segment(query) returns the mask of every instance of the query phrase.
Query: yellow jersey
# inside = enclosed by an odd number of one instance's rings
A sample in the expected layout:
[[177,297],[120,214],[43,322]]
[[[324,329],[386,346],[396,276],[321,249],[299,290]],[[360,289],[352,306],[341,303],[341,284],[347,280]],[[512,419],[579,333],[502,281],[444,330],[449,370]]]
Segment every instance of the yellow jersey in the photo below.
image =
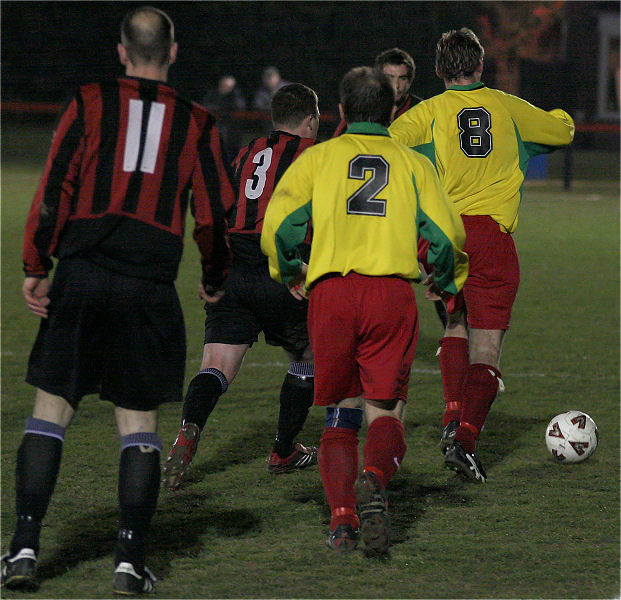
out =
[[470,85],[452,86],[442,93],[416,105],[393,122],[388,130],[393,138],[427,156],[435,166],[447,195],[461,215],[490,215],[505,232],[512,233],[516,228],[524,178],[530,158],[568,144],[573,140],[574,126],[572,118],[563,110],[557,109],[547,112],[515,96],[487,87],[481,81]]
[[410,280],[420,280],[420,273],[417,258],[417,242],[419,234],[430,242],[428,260],[435,269],[435,280],[442,289],[454,294],[462,288],[468,272],[468,259],[463,250],[465,235],[461,219],[445,196],[436,172],[429,160],[392,139],[384,126],[372,123],[352,123],[343,135],[306,149],[285,172],[272,195],[265,214],[260,247],[268,257],[271,277],[285,283],[300,272],[302,263],[296,248],[304,239],[307,223],[312,217],[313,237],[306,281],[308,287],[325,274],[336,273],[344,276],[350,272],[373,276],[397,276]]

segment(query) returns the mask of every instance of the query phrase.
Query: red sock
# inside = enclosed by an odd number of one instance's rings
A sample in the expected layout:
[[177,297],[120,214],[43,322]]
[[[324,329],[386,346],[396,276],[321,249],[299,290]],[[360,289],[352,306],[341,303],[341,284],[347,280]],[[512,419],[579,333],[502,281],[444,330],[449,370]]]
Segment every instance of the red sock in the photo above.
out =
[[444,337],[439,342],[441,347],[439,356],[445,403],[445,411],[443,417],[443,427],[452,421],[459,421],[463,402],[463,384],[469,364],[468,349],[468,340],[460,337]]
[[397,418],[385,416],[375,419],[368,428],[366,439],[363,450],[363,471],[371,471],[376,475],[381,486],[385,487],[399,467],[407,449],[403,424]]
[[338,524],[350,524],[357,530],[359,526],[359,520],[355,511],[356,502],[354,486],[358,473],[358,442],[357,431],[348,428],[326,427],[321,438],[318,456],[318,462],[321,476],[327,500],[331,510],[331,520],[330,529],[334,530]]
[[485,364],[477,363],[469,366],[464,385],[464,403],[460,419],[460,425],[456,433],[455,439],[461,442],[464,448],[471,453],[476,450],[476,440],[483,426],[498,391],[501,374],[495,367]]

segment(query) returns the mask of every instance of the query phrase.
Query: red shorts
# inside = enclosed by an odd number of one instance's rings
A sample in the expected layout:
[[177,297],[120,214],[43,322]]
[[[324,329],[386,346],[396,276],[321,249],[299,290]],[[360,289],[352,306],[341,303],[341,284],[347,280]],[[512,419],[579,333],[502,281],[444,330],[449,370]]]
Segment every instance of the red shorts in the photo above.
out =
[[394,277],[372,277],[351,273],[344,277],[337,276],[324,279],[314,286],[310,295],[308,323],[310,340],[314,356],[315,388],[313,403],[324,406],[360,396],[372,400],[407,400],[410,371],[414,356],[418,333],[418,315],[414,293],[408,281]]
[[467,310],[468,327],[479,329],[496,330],[505,330],[509,328],[511,312],[516,296],[520,279],[519,264],[516,249],[511,235],[502,231],[497,223],[490,216],[472,216],[462,215],[466,236],[464,251],[469,255],[469,273],[462,292]]

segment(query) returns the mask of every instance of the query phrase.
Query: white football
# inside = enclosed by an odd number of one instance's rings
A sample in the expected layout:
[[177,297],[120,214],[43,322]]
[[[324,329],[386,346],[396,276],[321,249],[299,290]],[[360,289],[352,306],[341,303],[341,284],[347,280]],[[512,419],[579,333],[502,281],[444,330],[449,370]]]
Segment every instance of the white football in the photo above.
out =
[[582,462],[592,455],[598,444],[598,429],[592,418],[582,411],[572,410],[555,416],[546,427],[546,445],[553,457],[560,463],[567,464]]

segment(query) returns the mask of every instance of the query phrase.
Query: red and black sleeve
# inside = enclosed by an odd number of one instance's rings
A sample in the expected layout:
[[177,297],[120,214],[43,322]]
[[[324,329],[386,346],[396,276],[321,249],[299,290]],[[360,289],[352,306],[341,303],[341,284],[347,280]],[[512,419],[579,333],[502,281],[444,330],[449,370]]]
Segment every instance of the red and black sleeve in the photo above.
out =
[[193,190],[191,208],[196,224],[193,235],[201,254],[201,263],[203,267],[202,283],[214,289],[220,288],[226,276],[231,259],[225,216],[226,211],[234,203],[234,196],[229,174],[222,157],[220,137],[211,115],[206,123],[198,142],[198,163],[194,170],[192,186]]
[[67,105],[60,115],[49,152],[44,172],[35,195],[27,218],[23,246],[23,267],[27,276],[46,277],[52,266],[51,258],[58,242],[59,236],[69,217],[73,198],[77,190],[81,159],[84,143],[84,108],[81,96],[79,92]]

